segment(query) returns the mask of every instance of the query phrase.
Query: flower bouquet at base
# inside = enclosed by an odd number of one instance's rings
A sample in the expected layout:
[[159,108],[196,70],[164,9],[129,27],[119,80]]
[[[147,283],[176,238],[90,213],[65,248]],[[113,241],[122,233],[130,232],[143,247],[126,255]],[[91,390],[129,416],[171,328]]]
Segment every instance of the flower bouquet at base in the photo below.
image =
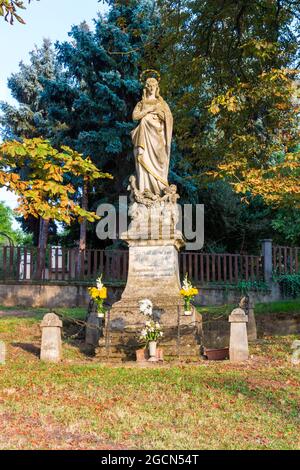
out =
[[159,340],[163,337],[163,334],[162,329],[159,323],[152,320],[150,320],[145,323],[145,326],[141,333],[140,337],[139,338],[140,342],[147,346],[149,349],[150,361],[152,360],[156,360],[156,354],[157,344]]
[[180,293],[181,295],[184,299],[184,306],[185,310],[184,314],[188,316],[192,315],[191,307],[191,303],[194,298],[199,292],[197,288],[193,287],[192,283],[191,282],[188,278],[188,277],[187,273],[184,279]]
[[97,287],[91,287],[88,289],[90,296],[96,304],[97,306],[97,313],[99,318],[104,318],[105,316],[106,310],[103,304],[105,302],[103,301],[107,299],[107,289],[104,285],[102,281],[102,274],[96,281]]

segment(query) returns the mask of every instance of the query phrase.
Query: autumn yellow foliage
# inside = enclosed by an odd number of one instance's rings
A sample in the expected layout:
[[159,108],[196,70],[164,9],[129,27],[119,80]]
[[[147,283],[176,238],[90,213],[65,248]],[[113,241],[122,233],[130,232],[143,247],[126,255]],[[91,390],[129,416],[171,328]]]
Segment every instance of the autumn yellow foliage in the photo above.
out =
[[[209,108],[210,113],[215,116],[216,127],[220,148],[226,149],[223,160],[213,169],[206,173],[211,176],[228,180],[235,191],[243,194],[244,201],[253,196],[261,196],[268,205],[279,206],[300,207],[300,125],[299,118],[300,104],[299,85],[297,78],[299,74],[298,70],[272,68],[267,70],[262,70],[255,83],[239,82],[236,87],[213,99]],[[251,46],[256,48],[261,56],[268,57],[275,53],[273,44],[252,41]],[[255,119],[259,108],[265,120]],[[226,130],[230,128],[227,139]]]
[[[100,178],[112,178],[109,174],[100,172],[88,157],[84,159],[82,155],[68,147],[64,146],[59,150],[52,147],[49,141],[39,138],[34,139],[24,139],[23,142],[11,141],[3,143],[0,147],[0,186],[5,187],[18,195],[18,205],[17,212],[26,218],[30,215],[37,218],[52,219],[70,224],[72,220],[84,218],[91,222],[98,219],[95,213],[82,209],[73,196],[77,190],[72,182],[75,175],[78,182],[92,182]],[[22,179],[15,169],[28,167],[28,179]],[[71,178],[66,181],[68,174]]]

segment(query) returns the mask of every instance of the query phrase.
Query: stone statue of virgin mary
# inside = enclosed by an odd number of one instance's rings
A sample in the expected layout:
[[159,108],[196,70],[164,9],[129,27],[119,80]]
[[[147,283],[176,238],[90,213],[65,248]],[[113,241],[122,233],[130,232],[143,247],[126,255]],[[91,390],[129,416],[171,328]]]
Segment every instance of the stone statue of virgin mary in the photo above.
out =
[[133,112],[133,121],[139,121],[138,127],[133,130],[131,134],[134,146],[134,152],[136,167],[138,189],[141,193],[148,191],[157,196],[162,196],[167,188],[169,187],[168,180],[171,144],[173,128],[173,118],[169,106],[160,95],[159,83],[156,78],[150,77],[146,81],[142,99],[136,106]]

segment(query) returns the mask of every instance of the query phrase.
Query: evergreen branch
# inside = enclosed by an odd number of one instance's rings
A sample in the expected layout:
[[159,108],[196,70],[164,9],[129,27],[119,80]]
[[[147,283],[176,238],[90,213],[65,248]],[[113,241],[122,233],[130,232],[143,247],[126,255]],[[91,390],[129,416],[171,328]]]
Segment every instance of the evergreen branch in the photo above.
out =
[[153,38],[153,39],[147,42],[141,46],[136,48],[134,48],[128,51],[115,51],[107,50],[108,54],[113,55],[129,55],[139,51],[145,50],[144,49],[154,43],[157,39],[158,38]]

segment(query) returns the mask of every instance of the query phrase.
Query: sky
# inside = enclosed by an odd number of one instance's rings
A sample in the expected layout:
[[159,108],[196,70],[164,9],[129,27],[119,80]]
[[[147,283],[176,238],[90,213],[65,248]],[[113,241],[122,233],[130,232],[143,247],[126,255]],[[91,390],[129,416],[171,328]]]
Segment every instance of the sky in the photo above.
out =
[[[43,38],[49,38],[54,42],[68,39],[68,33],[72,26],[80,23],[85,20],[91,27],[93,24],[93,18],[97,17],[97,11],[103,13],[107,11],[107,7],[102,0],[99,4],[96,0],[33,0],[21,14],[27,24],[23,25],[15,21],[13,26],[5,22],[0,16],[0,101],[14,102],[7,87],[7,80],[10,75],[18,70],[19,61],[28,62],[29,52],[34,49],[34,45],[41,45]],[[0,201],[4,202],[12,208],[16,207],[17,200],[16,196],[8,192],[2,188],[0,191]]]

